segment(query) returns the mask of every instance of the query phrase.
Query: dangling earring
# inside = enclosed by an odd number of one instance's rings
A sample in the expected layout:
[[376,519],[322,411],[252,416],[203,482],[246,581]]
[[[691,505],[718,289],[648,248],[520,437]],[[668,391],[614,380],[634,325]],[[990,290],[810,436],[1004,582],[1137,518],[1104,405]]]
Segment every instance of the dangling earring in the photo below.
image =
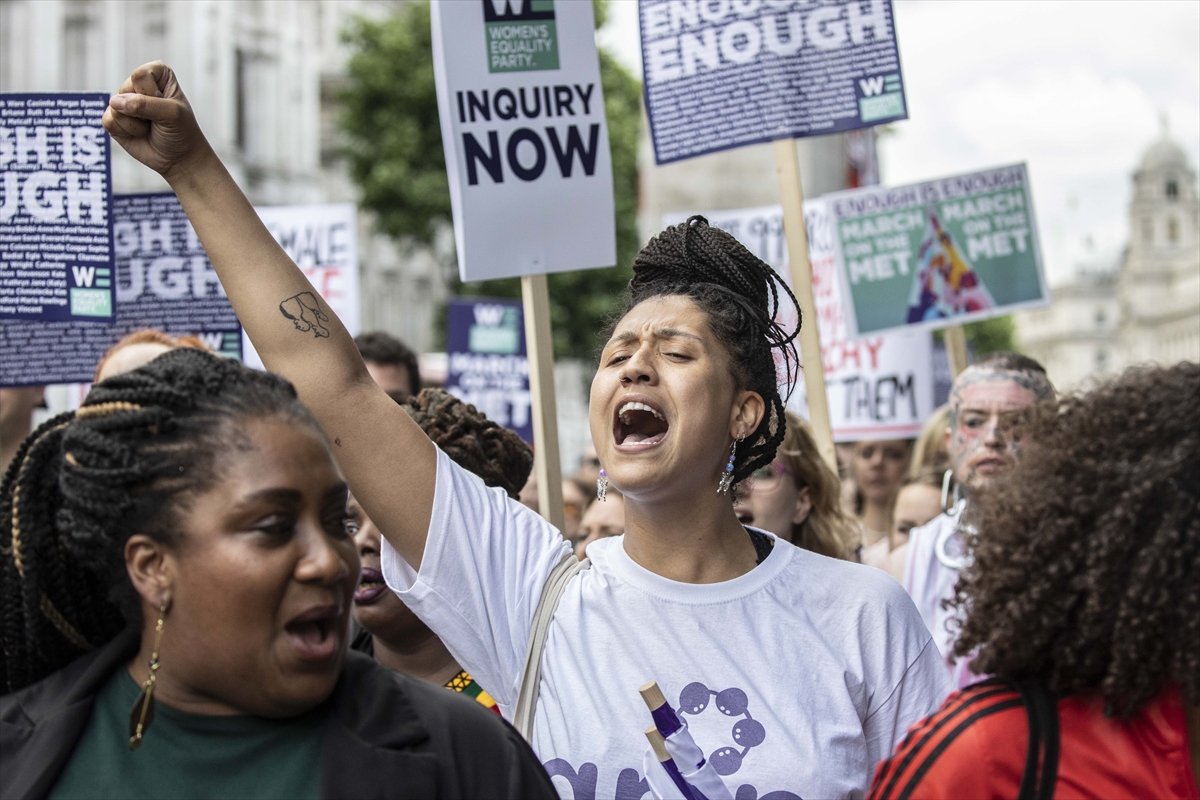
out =
[[730,456],[718,485],[718,494],[724,494],[728,493],[733,481],[734,464],[736,456],[736,449],[738,445],[745,437],[740,435],[733,445]]
[[606,497],[609,480],[603,467],[599,472],[599,476],[597,480],[597,499],[601,501],[606,501]]
[[144,732],[152,723],[154,716],[154,700],[153,696],[156,682],[156,673],[160,666],[159,657],[159,648],[163,629],[166,606],[162,605],[156,627],[154,644],[149,664],[149,674],[141,692],[133,707],[130,717],[130,736],[129,745],[131,750],[137,750],[141,745]]

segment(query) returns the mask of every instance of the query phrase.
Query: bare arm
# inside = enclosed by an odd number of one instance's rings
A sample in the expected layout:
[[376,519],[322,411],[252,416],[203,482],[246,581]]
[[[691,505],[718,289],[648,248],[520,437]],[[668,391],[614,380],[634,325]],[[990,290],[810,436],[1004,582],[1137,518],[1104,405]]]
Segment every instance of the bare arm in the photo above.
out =
[[163,175],[177,195],[227,293],[233,307],[267,368],[291,380],[334,444],[334,454],[356,496],[385,537],[410,564],[419,568],[431,517],[436,468],[436,450],[421,428],[370,378],[352,337],[264,226],[203,135],[171,69],[157,61],[134,70],[104,114],[104,127],[131,155]]

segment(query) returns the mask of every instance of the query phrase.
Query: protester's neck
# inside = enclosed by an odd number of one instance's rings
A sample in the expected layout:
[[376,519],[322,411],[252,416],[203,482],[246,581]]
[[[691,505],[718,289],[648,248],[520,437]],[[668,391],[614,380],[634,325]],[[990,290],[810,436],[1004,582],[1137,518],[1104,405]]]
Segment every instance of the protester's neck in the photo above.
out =
[[392,669],[431,683],[442,686],[460,672],[461,668],[442,641],[431,630],[427,635],[411,641],[389,643],[379,636],[373,636],[374,656],[379,663]]
[[713,490],[710,497],[693,493],[674,502],[648,503],[626,497],[624,549],[633,561],[652,572],[678,582],[702,584],[731,580],[753,569],[757,562],[753,544],[737,517],[727,495],[719,495]]
[[892,519],[892,510],[890,504],[882,504],[868,500],[864,504],[861,519],[863,526],[863,546],[870,546],[886,536],[891,527]]

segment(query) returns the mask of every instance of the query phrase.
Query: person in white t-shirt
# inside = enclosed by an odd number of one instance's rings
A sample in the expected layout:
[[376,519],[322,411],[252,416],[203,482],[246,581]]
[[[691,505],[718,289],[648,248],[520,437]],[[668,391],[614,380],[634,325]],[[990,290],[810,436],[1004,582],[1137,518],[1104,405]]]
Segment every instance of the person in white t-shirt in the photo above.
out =
[[[795,333],[776,324],[781,298],[796,302],[777,274],[728,235],[696,217],[655,237],[636,259],[629,306],[607,339],[592,387],[589,424],[606,481],[623,491],[626,534],[593,542],[587,550],[591,566],[569,578],[547,631],[531,742],[564,797],[641,799],[650,791],[642,769],[648,713],[637,689],[656,679],[737,800],[862,796],[876,762],[890,753],[910,725],[935,710],[951,688],[939,654],[911,601],[896,582],[881,571],[817,555],[739,523],[731,501],[736,484],[772,460],[786,429],[774,358],[779,355],[790,383],[796,373]],[[174,76],[164,64],[137,69],[106,112],[105,126],[132,155],[161,172],[175,189],[243,324],[268,367],[288,377],[325,428],[354,494],[384,536],[384,577],[510,716],[516,704],[535,612],[552,570],[575,556],[558,531],[531,511],[453,463],[371,379],[344,327],[265,229],[202,135]]]
[[[959,689],[982,678],[970,669],[970,658],[953,659],[953,647],[961,624],[956,611],[944,606],[943,601],[953,599],[961,568],[967,566],[967,542],[964,537],[974,534],[968,499],[972,493],[982,492],[1016,466],[1022,446],[1021,422],[1034,404],[1053,398],[1054,392],[1043,367],[1037,361],[1017,353],[1001,352],[988,355],[962,372],[955,380],[949,400],[949,426],[947,433],[951,466],[943,494],[947,510],[927,524],[911,530],[909,540],[892,554],[904,564],[903,583],[924,619]],[[956,487],[953,503],[948,496],[951,476]]]

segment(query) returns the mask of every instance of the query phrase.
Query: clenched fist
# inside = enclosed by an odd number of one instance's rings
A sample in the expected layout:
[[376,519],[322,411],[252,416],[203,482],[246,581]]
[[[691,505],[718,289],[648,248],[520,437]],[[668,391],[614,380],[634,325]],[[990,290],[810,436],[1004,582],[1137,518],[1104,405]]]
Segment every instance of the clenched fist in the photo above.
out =
[[137,160],[167,177],[180,166],[212,151],[197,123],[191,107],[170,67],[158,60],[138,67],[120,87],[119,93],[110,98],[110,103],[103,116],[103,126],[119,144]]

